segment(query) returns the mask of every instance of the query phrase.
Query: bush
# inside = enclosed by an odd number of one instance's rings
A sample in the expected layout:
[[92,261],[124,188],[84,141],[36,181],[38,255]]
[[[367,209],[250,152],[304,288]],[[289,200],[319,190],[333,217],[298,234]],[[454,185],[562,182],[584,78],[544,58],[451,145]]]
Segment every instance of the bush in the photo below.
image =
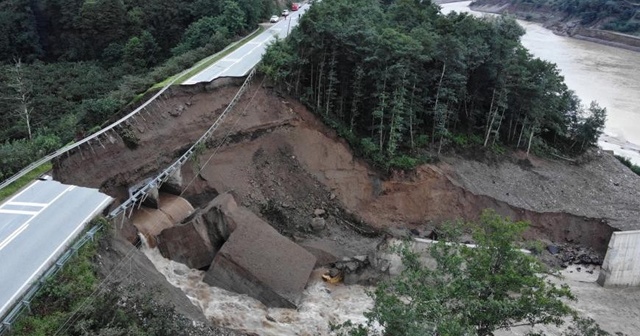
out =
[[452,134],[451,136],[451,140],[456,146],[463,147],[467,147],[467,146],[469,143],[468,137],[466,135],[462,134]]
[[614,155],[621,163],[629,168],[630,168],[631,171],[640,176],[640,166],[634,164],[627,158],[622,156],[616,155]]
[[54,151],[62,145],[60,138],[54,135],[37,135],[32,141],[24,139],[0,144],[0,179],[4,180],[38,159]]
[[389,162],[390,168],[395,168],[405,170],[411,170],[413,169],[420,163],[418,159],[413,158],[406,155],[401,155],[403,156],[395,157]]
[[429,139],[428,135],[424,134],[421,134],[416,137],[415,144],[418,147],[424,147],[429,143]]
[[[508,330],[522,321],[540,325],[549,324],[561,325],[565,316],[569,317],[574,312],[563,300],[574,298],[567,285],[557,286],[539,276],[545,269],[533,256],[518,251],[518,244],[528,224],[524,222],[515,222],[497,215],[494,211],[486,210],[482,215],[479,222],[466,227],[449,226],[443,233],[443,238],[448,238],[453,244],[441,241],[431,246],[430,255],[435,262],[431,267],[424,264],[424,259],[407,244],[398,249],[404,268],[400,275],[381,282],[372,294],[374,305],[366,314],[367,323],[356,327],[349,323],[343,326],[343,334],[358,335],[376,335],[374,325],[380,325],[388,335],[469,335],[485,336],[493,335],[496,330],[504,329]],[[471,230],[477,247],[472,249],[463,244],[456,244],[461,238],[458,233]]]

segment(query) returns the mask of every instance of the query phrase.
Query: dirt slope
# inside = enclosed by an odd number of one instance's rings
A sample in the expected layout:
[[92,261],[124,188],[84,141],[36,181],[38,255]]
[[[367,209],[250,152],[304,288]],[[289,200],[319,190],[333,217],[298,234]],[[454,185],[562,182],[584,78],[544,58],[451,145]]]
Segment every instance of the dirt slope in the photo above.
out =
[[[348,251],[370,250],[373,241],[363,242],[354,238],[371,231],[362,222],[379,229],[394,227],[416,228],[426,231],[445,220],[477,217],[484,208],[492,208],[515,219],[525,219],[532,222],[530,237],[585,244],[603,253],[614,225],[621,229],[633,228],[640,213],[639,178],[627,172],[609,155],[595,155],[590,163],[576,166],[536,159],[526,162],[517,156],[491,160],[484,156],[469,160],[453,155],[434,165],[423,165],[414,172],[385,177],[369,167],[365,162],[353,156],[347,144],[296,101],[279,96],[270,89],[262,87],[258,78],[197,160],[190,161],[182,170],[187,187],[183,195],[196,206],[209,200],[219,192],[230,191],[239,203],[259,213],[282,233],[304,240],[319,236],[335,242]],[[127,187],[149,176],[176,157],[205,130],[237,90],[236,86],[224,86],[216,89],[192,88],[189,92],[177,90],[149,111],[154,117],[151,122],[133,128],[139,143],[137,149],[128,149],[119,138],[96,151],[96,156],[76,153],[55,163],[55,176],[63,182],[97,187],[114,196],[125,196]],[[328,211],[329,232],[314,233],[308,225],[315,209]]]

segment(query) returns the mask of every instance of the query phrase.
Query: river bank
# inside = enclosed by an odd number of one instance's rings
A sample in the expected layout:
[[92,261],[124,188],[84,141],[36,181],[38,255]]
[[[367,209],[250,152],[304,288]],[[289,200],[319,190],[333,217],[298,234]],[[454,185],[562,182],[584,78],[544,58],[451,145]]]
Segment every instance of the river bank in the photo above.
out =
[[[581,25],[580,20],[575,18],[565,16],[563,13],[550,10],[543,7],[534,7],[523,4],[512,4],[508,1],[504,0],[491,0],[487,1],[473,1],[469,4],[469,8],[475,11],[494,14],[510,14],[516,16],[518,19],[542,24],[545,28],[549,29],[558,35],[571,37],[576,39],[583,40],[633,51],[640,52],[640,38],[635,36]],[[443,3],[451,3],[452,1],[441,2]]]
[[[556,34],[538,22],[517,20],[525,29],[526,33],[521,38],[522,43],[534,56],[556,64],[567,84],[580,98],[584,104],[594,101],[607,109],[607,120],[605,130],[598,143],[601,148],[614,151],[618,155],[626,157],[636,165],[640,165],[640,114],[636,107],[640,105],[640,74],[640,65],[637,52]],[[470,1],[441,4],[443,14],[451,11],[468,12],[474,15],[482,15],[484,13],[469,9]],[[495,13],[500,8],[493,8]]]

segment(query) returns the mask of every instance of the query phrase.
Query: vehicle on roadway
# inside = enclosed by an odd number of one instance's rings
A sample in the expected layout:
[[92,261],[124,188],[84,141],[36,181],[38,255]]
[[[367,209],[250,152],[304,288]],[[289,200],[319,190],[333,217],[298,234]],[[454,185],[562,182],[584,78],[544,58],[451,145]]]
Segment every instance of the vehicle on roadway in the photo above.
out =
[[285,18],[290,14],[289,11],[290,10],[284,9],[282,12],[282,16],[286,17]]
[[271,15],[270,21],[271,23],[275,23],[279,21],[279,17],[277,15],[273,15],[272,17]]
[[291,8],[292,11],[296,11],[298,10],[300,6],[299,3],[292,3]]
[[43,174],[38,177],[38,180],[43,181],[48,181],[53,180],[53,177],[51,175],[47,174]]

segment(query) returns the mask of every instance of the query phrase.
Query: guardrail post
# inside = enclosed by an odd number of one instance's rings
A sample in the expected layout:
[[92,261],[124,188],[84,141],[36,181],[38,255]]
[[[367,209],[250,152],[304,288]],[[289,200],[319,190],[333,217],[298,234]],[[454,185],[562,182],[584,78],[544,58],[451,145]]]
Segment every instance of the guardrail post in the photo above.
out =
[[32,310],[30,306],[31,301],[27,300],[23,300],[22,303],[24,307],[26,307],[27,310],[29,314],[32,314]]

